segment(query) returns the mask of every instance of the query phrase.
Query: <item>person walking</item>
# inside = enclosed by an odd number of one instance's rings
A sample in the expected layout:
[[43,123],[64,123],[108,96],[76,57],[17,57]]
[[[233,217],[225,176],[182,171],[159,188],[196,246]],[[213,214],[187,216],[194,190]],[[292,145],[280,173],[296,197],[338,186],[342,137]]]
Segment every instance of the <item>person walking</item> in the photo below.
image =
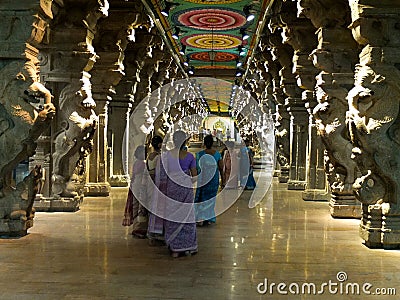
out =
[[238,188],[238,182],[239,164],[238,159],[239,155],[238,150],[235,149],[235,143],[232,141],[227,141],[226,144],[227,149],[224,151],[223,158],[223,180],[222,187],[230,189],[234,189]]
[[[154,203],[152,213],[162,219],[165,241],[171,253],[174,258],[196,254],[198,250],[194,206],[193,177],[197,175],[195,156],[184,149],[187,138],[185,132],[178,130],[173,135],[174,148],[161,154],[160,158],[157,164],[155,175],[155,181],[157,188],[157,193],[153,193],[153,199],[157,199]],[[154,232],[153,224],[149,224],[149,232]]]
[[[148,207],[152,206],[153,199],[153,195],[155,186],[155,175],[156,167],[160,157],[163,139],[160,136],[156,135],[152,137],[151,143],[153,151],[148,154],[146,162],[147,169],[149,174],[146,189],[147,198],[148,202]],[[162,219],[153,214],[150,208],[149,215],[149,224],[147,232],[147,236],[150,245],[161,245],[165,244],[163,224]]]
[[124,226],[128,226],[133,225],[132,236],[140,238],[145,238],[147,231],[148,211],[142,204],[140,199],[141,199],[145,196],[143,192],[145,187],[143,180],[145,171],[145,148],[142,144],[136,148],[134,155],[135,159],[136,159],[133,165],[131,178],[124,214],[124,218],[122,224]]
[[197,225],[200,226],[211,224],[216,222],[215,212],[216,196],[218,191],[220,178],[219,175],[223,178],[223,167],[221,154],[213,148],[213,135],[208,135],[204,137],[204,143],[205,149],[196,153],[196,163],[198,174],[197,186],[195,199],[196,207],[196,215]]

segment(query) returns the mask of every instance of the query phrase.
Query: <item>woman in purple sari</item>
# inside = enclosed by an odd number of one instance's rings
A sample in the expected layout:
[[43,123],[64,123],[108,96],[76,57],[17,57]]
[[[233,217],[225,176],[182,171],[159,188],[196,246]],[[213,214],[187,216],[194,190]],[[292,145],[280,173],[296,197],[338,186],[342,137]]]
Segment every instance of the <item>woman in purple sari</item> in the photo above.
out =
[[155,179],[158,190],[154,195],[152,209],[153,216],[149,222],[148,233],[159,233],[164,231],[165,241],[171,252],[172,257],[186,256],[197,253],[197,239],[194,206],[194,197],[192,177],[197,175],[195,157],[184,149],[186,140],[186,134],[182,131],[176,131],[173,136],[175,148],[162,154],[156,169]]

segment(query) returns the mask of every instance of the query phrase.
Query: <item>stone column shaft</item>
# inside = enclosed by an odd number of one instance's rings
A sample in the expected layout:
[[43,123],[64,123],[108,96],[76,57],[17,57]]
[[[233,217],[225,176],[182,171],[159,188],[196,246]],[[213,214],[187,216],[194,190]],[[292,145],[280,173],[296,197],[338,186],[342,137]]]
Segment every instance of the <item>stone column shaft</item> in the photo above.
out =
[[48,43],[49,24],[52,18],[51,1],[45,2],[37,0],[27,1],[3,1],[0,6],[1,25],[0,30],[1,41],[0,46],[0,183],[0,236],[22,236],[27,234],[27,230],[33,226],[35,210],[33,206],[35,196],[43,182],[43,173],[42,169],[45,159],[43,149],[39,149],[43,155],[37,165],[33,166],[28,175],[18,182],[13,181],[12,174],[13,170],[17,170],[18,164],[32,157],[35,153],[40,135],[47,130],[56,111],[53,101],[53,96],[39,76],[40,68],[39,52],[41,47]]
[[361,173],[355,181],[353,187],[357,198],[362,204],[362,216],[360,228],[360,235],[364,240],[367,246],[373,248],[378,247],[387,249],[400,248],[400,151],[398,130],[399,126],[400,73],[399,69],[400,61],[400,30],[398,25],[400,21],[400,6],[398,1],[378,1],[372,7],[370,1],[365,0],[349,1],[351,9],[352,23],[350,27],[357,43],[363,48],[359,56],[359,62],[356,66],[354,86],[347,95],[348,105],[347,120],[352,146],[353,157]]
[[128,186],[130,180],[129,175],[127,154],[129,154],[129,121],[132,104],[128,101],[118,101],[115,99],[111,102],[109,118],[113,122],[110,122],[109,131],[109,137],[111,134],[112,142],[112,158],[109,182],[110,182],[111,186]]

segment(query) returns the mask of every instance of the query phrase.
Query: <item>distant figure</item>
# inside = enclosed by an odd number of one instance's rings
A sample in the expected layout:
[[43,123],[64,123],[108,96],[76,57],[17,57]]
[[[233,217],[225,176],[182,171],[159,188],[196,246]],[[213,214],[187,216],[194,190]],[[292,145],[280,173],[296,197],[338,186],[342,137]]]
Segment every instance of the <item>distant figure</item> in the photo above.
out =
[[222,172],[223,167],[221,154],[219,152],[212,148],[213,144],[213,136],[207,135],[204,139],[204,144],[206,149],[196,153],[196,162],[198,174],[198,182],[195,199],[196,207],[196,219],[199,226],[211,224],[216,222],[215,211],[215,203],[219,185],[219,173],[223,179]]
[[205,128],[201,127],[200,130],[199,140],[202,141],[205,136],[207,135],[207,130]]
[[232,141],[227,141],[226,144],[227,150],[224,151],[223,160],[223,172],[224,176],[222,177],[224,178],[223,185],[225,188],[232,189],[238,188],[238,182],[239,164],[238,157],[239,159],[239,154],[238,150],[235,149],[235,143]]
[[227,128],[226,133],[227,140],[228,142],[231,138],[231,132],[229,128]]
[[194,198],[192,177],[197,175],[195,156],[185,150],[186,136],[185,132],[181,131],[176,131],[173,136],[174,148],[162,154],[156,168],[155,179],[155,183],[159,190],[156,196],[156,203],[153,203],[152,209],[152,213],[159,216],[149,223],[149,233],[157,233],[161,234],[164,228],[164,233],[165,241],[174,258],[185,255],[191,255],[197,253],[197,238],[194,207]]
[[139,199],[144,197],[145,186],[143,183],[143,179],[145,167],[145,148],[142,144],[136,148],[134,155],[135,159],[136,159],[133,165],[130,185],[126,202],[125,209],[124,217],[122,225],[125,226],[129,226],[133,224],[133,228],[132,235],[139,238],[146,238],[147,229],[148,213],[145,207],[140,203]]
[[254,154],[252,150],[251,150],[249,146],[250,144],[249,140],[245,139],[245,146],[242,147],[240,151],[240,185],[243,189],[250,190],[254,189],[256,186],[256,184],[253,173],[253,168]]

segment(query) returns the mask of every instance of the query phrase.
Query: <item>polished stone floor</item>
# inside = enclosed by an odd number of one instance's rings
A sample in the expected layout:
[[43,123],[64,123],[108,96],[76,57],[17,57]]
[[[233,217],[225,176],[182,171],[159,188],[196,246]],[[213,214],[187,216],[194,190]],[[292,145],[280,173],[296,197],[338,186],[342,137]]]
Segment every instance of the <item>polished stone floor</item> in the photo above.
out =
[[[36,213],[34,226],[25,237],[17,239],[0,239],[0,299],[399,299],[399,296],[377,296],[377,288],[383,288],[382,292],[392,293],[391,287],[400,295],[400,252],[395,250],[372,250],[365,247],[358,235],[358,219],[331,219],[327,202],[303,202],[300,191],[287,191],[286,185],[274,182],[272,189],[256,208],[249,208],[247,203],[252,191],[245,191],[229,209],[217,218],[217,225],[198,228],[199,253],[193,257],[172,258],[165,247],[149,247],[146,240],[135,239],[131,236],[130,229],[121,225],[126,193],[125,188],[114,188],[109,198],[85,198],[79,211],[75,213]],[[353,295],[349,283],[360,286],[360,295]],[[363,293],[362,286],[369,283],[373,286],[369,288],[370,296]],[[269,288],[264,295],[256,290],[264,291],[266,280]],[[317,295],[313,294],[311,283],[315,284]],[[271,284],[275,284],[271,294]],[[311,287],[310,292],[305,284]],[[278,292],[277,284],[281,284]]]

